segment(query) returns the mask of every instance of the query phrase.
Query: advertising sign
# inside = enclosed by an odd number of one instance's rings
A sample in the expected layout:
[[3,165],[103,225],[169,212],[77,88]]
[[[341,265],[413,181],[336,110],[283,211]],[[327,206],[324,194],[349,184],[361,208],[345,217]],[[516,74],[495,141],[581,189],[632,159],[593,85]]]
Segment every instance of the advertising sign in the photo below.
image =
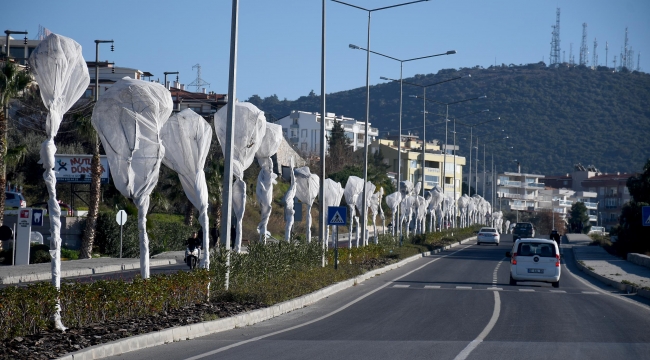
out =
[[41,209],[32,209],[32,219],[31,226],[43,226],[43,210]]
[[[91,179],[91,169],[92,155],[59,154],[55,154],[55,171],[57,183],[90,183]],[[109,179],[109,165],[107,157],[104,155],[100,155],[100,163],[102,171],[101,176],[101,183],[104,184],[108,183]]]
[[29,264],[30,250],[30,242],[32,218],[32,209],[30,208],[19,209],[18,217],[18,221],[16,234],[15,255],[15,265],[25,265]]

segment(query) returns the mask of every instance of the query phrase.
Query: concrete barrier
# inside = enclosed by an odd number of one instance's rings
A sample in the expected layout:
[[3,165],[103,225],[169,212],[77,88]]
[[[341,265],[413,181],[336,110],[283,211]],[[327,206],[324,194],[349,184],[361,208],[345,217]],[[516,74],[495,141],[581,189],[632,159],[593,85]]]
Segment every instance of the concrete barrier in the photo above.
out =
[[648,256],[636,253],[628,253],[627,256],[627,261],[631,262],[638,265],[643,266],[647,268],[650,268],[650,256]]

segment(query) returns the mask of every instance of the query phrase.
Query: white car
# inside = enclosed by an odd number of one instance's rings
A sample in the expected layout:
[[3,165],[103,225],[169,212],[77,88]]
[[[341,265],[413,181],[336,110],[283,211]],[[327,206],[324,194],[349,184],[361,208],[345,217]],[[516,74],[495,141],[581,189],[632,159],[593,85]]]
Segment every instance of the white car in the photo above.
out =
[[477,245],[481,245],[483,243],[493,243],[497,245],[499,245],[500,240],[500,236],[496,229],[494,228],[486,227],[482,227],[478,233],[477,238]]
[[510,257],[510,285],[516,285],[518,281],[530,281],[551,283],[553,287],[558,288],[560,279],[561,270],[559,249],[555,241],[545,239],[525,238],[516,240],[511,252],[506,252],[506,257]]

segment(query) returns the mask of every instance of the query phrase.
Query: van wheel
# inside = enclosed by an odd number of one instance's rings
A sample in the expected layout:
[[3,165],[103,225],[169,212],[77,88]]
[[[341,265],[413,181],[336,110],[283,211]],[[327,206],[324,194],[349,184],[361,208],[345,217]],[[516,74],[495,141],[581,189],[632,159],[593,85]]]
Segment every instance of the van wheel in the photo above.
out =
[[517,283],[515,279],[514,280],[511,274],[510,276],[509,285],[515,286],[516,284],[517,286]]
[[555,288],[559,288],[559,281],[555,282],[552,282],[552,287]]
[[476,242],[478,243],[476,244],[480,246],[482,244],[480,242]]

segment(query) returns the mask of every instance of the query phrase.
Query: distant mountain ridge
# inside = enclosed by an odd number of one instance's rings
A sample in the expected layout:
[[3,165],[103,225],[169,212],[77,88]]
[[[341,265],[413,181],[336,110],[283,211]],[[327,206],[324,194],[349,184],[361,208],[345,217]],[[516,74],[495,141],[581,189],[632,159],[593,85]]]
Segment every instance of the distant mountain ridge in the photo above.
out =
[[[521,162],[522,172],[552,175],[571,172],[575,163],[592,164],[604,172],[639,172],[650,155],[650,75],[642,72],[615,72],[603,66],[594,71],[583,66],[550,68],[541,63],[516,66],[510,65],[440,70],[437,74],[417,75],[404,81],[425,85],[466,74],[472,77],[427,88],[427,98],[447,103],[487,94],[487,98],[449,106],[450,119],[486,109],[490,112],[466,117],[458,121],[473,124],[499,117],[503,120],[474,127],[474,134],[479,136],[479,160],[483,159],[483,140],[491,141],[500,138],[495,133],[504,128],[509,138],[502,143],[498,141],[487,145],[486,161],[490,167],[492,150],[497,171],[516,171],[515,159]],[[397,133],[399,114],[399,83],[391,82],[370,87],[370,119],[373,127],[378,127],[382,136]],[[312,93],[294,100],[279,100],[277,96],[262,98],[255,95],[247,100],[266,112],[269,121],[285,116],[293,110],[320,112],[320,97]],[[365,119],[365,87],[327,94],[327,111],[361,120]],[[422,134],[422,100],[408,97],[422,94],[421,88],[404,84],[403,101],[403,133]],[[446,107],[427,102],[427,124],[436,124],[427,127],[427,139],[445,140],[444,118],[431,113],[444,114]],[[469,140],[469,128],[457,124],[457,143],[460,147],[458,155],[468,156]],[[453,144],[453,133],[448,133],[448,142]]]

